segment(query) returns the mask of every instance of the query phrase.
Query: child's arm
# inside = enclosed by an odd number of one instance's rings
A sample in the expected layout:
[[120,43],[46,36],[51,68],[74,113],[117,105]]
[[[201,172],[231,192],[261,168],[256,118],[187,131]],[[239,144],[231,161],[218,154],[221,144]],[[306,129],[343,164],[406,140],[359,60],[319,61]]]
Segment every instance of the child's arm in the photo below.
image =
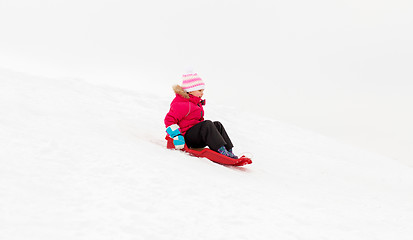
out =
[[189,108],[189,103],[176,103],[172,105],[169,111],[166,115],[164,121],[166,127],[167,127],[173,124],[178,124],[179,126],[179,122],[186,117],[189,113],[190,107]]
[[189,106],[185,103],[177,103],[172,105],[171,106],[170,110],[167,114],[164,121],[166,127],[166,131],[170,137],[174,139],[174,144],[176,149],[180,149],[184,148],[185,142],[184,138],[181,133],[178,123],[187,116],[189,110]]

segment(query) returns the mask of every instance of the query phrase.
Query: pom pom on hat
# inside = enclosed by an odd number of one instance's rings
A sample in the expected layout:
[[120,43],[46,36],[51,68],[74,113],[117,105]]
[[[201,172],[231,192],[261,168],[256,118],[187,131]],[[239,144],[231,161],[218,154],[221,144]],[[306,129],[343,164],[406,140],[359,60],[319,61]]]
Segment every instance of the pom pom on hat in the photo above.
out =
[[193,67],[189,65],[190,66],[186,66],[185,70],[186,74],[194,73]]
[[186,91],[187,92],[195,91],[203,89],[205,89],[205,85],[203,81],[199,76],[197,73],[194,73],[192,68],[187,68],[187,73],[182,75],[182,86],[181,84],[182,89]]

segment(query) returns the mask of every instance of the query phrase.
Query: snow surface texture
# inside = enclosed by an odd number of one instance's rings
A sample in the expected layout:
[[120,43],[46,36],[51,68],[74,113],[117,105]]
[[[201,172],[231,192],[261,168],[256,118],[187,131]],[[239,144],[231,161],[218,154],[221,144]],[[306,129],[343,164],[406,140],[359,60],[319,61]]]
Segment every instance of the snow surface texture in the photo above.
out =
[[320,135],[258,116],[242,115],[235,109],[206,105],[206,119],[221,120],[236,144],[235,153],[247,151],[253,154],[254,163],[246,167],[227,167],[165,148],[163,119],[172,96],[159,96],[144,89],[127,91],[93,85],[77,80],[62,81],[31,76],[0,69],[0,239],[14,240],[19,239],[179,239],[349,239],[355,240],[378,239],[410,239],[413,234],[413,169],[394,160],[370,154],[336,142]]

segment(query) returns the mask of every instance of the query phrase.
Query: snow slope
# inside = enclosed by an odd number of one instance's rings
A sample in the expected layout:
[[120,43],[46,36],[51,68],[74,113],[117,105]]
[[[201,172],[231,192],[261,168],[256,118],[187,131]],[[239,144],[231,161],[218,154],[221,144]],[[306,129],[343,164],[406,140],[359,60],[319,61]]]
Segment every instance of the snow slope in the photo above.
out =
[[19,239],[187,239],[358,239],[410,239],[413,234],[413,169],[396,161],[364,152],[311,132],[235,109],[212,104],[206,105],[206,118],[223,122],[233,139],[236,153],[248,152],[253,155],[254,164],[244,167],[226,167],[165,148],[163,119],[173,95],[161,96],[147,89],[124,90],[89,84],[80,80],[48,79],[0,69],[0,239],[14,240]]
[[[263,0],[155,0],[149,1],[121,0],[0,0],[0,66],[52,78],[78,78],[98,84],[135,88],[142,83],[135,79],[145,79],[163,86],[172,85],[184,71],[186,65],[192,65],[204,79],[209,90],[226,87],[235,89],[224,94],[208,91],[208,96],[223,102],[236,98],[239,92],[251,90],[252,86],[259,89],[259,97],[240,99],[234,103],[258,114],[316,131],[354,145],[413,165],[413,111],[407,111],[413,101],[413,56],[413,24],[413,0],[384,0],[380,1],[364,0],[299,0],[285,1]],[[272,103],[272,109],[253,107],[263,102]]]

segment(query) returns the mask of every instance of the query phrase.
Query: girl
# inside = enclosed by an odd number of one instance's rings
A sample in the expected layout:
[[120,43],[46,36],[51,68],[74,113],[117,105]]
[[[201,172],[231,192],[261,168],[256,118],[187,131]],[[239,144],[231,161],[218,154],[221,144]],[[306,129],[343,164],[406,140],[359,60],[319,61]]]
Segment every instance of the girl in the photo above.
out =
[[171,104],[170,109],[164,120],[166,131],[170,137],[174,139],[174,144],[176,149],[180,149],[184,148],[185,142],[189,148],[201,148],[207,146],[211,149],[231,158],[238,159],[238,157],[232,153],[233,146],[231,141],[222,124],[217,121],[213,122],[209,120],[204,120],[204,114],[203,105],[205,105],[205,100],[202,99],[205,87],[203,80],[199,77],[197,73],[189,73],[183,75],[183,81],[181,86],[177,85],[172,86],[176,95]]

